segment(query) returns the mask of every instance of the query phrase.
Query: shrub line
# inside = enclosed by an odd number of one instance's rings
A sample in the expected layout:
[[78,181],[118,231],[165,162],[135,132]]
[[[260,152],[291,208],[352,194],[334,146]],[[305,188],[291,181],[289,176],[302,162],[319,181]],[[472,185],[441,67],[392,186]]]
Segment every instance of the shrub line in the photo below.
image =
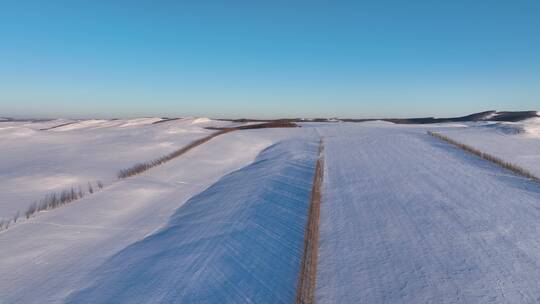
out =
[[290,128],[299,127],[296,124],[288,122],[272,122],[266,123],[252,125],[220,128],[212,127],[206,128],[212,130],[217,130],[217,131],[203,138],[196,140],[184,147],[151,161],[138,163],[128,168],[120,170],[116,176],[121,179],[137,175],[171,160],[184,154],[194,148],[205,143],[218,136],[227,133],[235,131],[252,129],[273,128]]
[[136,175],[137,175],[171,160],[184,154],[194,148],[198,146],[207,142],[213,138],[226,133],[233,131],[235,129],[225,129],[213,133],[203,138],[194,141],[186,146],[154,160],[147,162],[138,163],[133,166],[129,168],[120,170],[118,173],[118,178],[122,179]]
[[490,162],[495,164],[516,174],[536,182],[540,184],[540,179],[532,173],[525,169],[519,166],[503,160],[502,159],[487,153],[481,151],[475,148],[465,144],[457,141],[449,137],[436,132],[431,131],[427,131],[427,134],[434,137],[453,145],[463,150],[479,157]]

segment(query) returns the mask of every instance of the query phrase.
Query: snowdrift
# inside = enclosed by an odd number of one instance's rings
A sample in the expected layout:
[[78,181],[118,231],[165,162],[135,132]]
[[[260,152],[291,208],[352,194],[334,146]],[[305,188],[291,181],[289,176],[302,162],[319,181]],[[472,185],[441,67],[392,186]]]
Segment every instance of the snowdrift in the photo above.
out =
[[90,276],[88,287],[72,294],[68,299],[67,303],[179,303],[293,303],[299,271],[311,188],[318,152],[318,138],[313,140],[299,139],[282,141],[264,150],[252,164],[228,175],[206,190],[192,198],[173,215],[167,225],[159,231],[128,247],[107,261]]

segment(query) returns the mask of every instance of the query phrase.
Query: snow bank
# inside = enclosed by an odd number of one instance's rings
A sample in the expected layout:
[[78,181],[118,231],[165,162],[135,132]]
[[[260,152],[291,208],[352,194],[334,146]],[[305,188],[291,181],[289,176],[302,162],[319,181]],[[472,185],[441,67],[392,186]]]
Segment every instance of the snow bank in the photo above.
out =
[[294,303],[298,272],[302,255],[304,233],[314,168],[318,152],[318,140],[299,140],[281,142],[262,152],[252,164],[223,178],[217,183],[191,199],[173,215],[166,227],[127,248],[102,265],[91,277],[92,283],[89,287],[70,296],[67,303],[175,303],[179,302],[192,303]]

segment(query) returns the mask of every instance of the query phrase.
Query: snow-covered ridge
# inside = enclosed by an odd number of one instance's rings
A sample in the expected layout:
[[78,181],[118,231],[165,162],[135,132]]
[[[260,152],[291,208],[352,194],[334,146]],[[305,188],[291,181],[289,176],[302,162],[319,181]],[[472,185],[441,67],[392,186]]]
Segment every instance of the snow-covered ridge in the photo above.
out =
[[70,296],[67,303],[135,303],[174,302],[197,303],[201,302],[258,303],[293,303],[302,253],[305,226],[315,164],[318,154],[318,140],[298,140],[281,142],[263,151],[251,165],[224,177],[217,183],[191,199],[174,214],[168,224],[158,232],[130,246],[102,265],[89,279],[93,282],[89,287]]
[[165,225],[172,214],[190,198],[199,193],[217,181],[226,174],[250,164],[261,150],[275,142],[288,137],[292,133],[279,130],[261,130],[255,137],[239,132],[232,133],[216,138],[197,149],[148,173],[117,182],[103,191],[66,206],[31,219],[0,234],[0,273],[10,275],[0,277],[0,303],[63,303],[67,294],[85,287],[89,283],[86,276],[113,255],[133,243],[153,234],[156,230]]

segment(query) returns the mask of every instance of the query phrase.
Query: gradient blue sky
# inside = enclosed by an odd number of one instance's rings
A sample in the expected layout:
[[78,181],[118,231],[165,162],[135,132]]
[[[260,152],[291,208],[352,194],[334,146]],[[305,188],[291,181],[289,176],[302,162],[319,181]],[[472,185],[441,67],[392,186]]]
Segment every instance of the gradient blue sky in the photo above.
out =
[[0,116],[67,117],[190,116],[233,117],[318,117],[322,116],[363,117],[452,116],[490,109],[509,110],[540,110],[540,1],[459,0],[401,1],[124,1],[48,1],[0,0]]

